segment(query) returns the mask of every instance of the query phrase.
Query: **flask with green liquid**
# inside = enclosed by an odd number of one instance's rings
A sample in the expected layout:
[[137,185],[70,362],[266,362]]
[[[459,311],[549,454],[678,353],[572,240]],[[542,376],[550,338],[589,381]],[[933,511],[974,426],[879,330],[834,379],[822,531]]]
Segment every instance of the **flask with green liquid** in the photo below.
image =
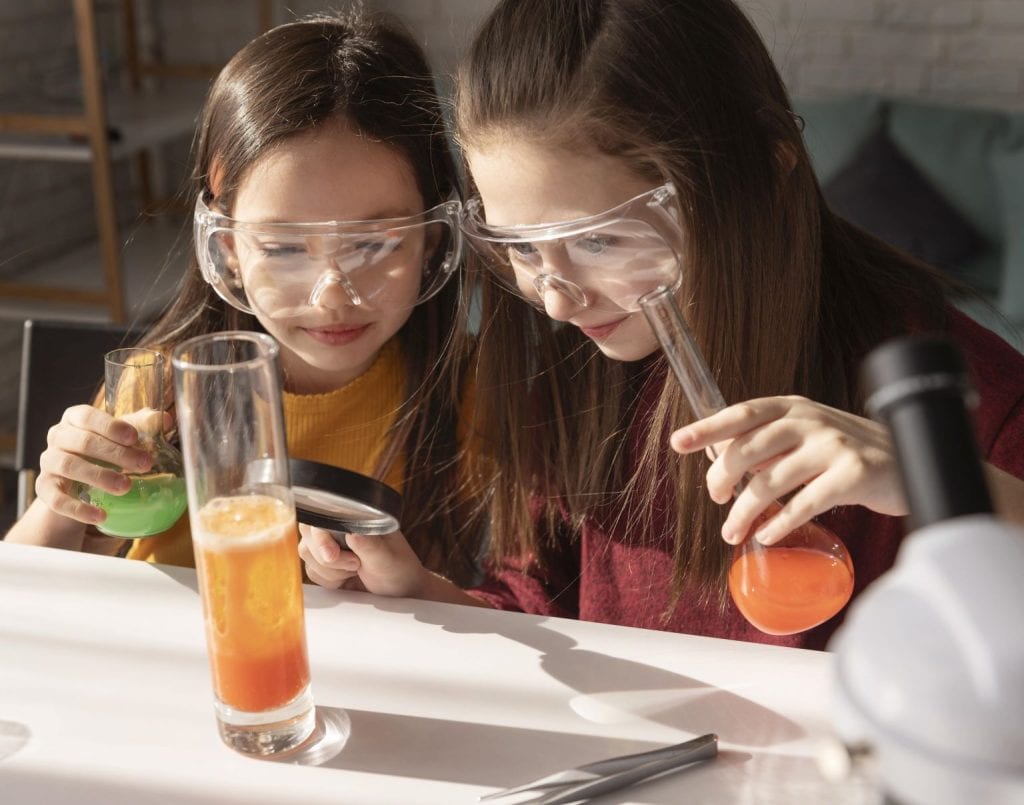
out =
[[82,499],[106,511],[106,520],[96,527],[104,534],[125,538],[139,538],[158,534],[170,528],[186,510],[187,502],[181,453],[168,443],[163,432],[163,391],[165,360],[160,352],[139,348],[126,348],[111,351],[105,355],[105,403],[107,412],[118,419],[127,419],[139,432],[137,447],[147,450],[153,457],[152,467],[146,473],[126,473],[132,484],[126,493],[118,495],[93,487],[85,487]]

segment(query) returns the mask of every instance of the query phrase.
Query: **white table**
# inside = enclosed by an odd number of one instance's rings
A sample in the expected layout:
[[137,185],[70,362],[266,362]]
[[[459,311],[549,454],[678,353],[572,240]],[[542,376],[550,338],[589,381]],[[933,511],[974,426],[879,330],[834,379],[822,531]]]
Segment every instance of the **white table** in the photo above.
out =
[[822,779],[813,758],[828,733],[831,658],[828,654],[556,619],[306,587],[307,622],[315,699],[329,720],[347,711],[353,730],[343,750],[321,766],[265,762],[237,755],[220,744],[215,725],[195,574],[187,570],[0,542],[0,800],[4,803],[285,803],[475,803],[479,795],[582,762],[656,747],[707,732],[719,733],[721,753],[715,761],[604,798],[601,803],[849,803],[869,801],[869,794],[853,782],[839,787]]

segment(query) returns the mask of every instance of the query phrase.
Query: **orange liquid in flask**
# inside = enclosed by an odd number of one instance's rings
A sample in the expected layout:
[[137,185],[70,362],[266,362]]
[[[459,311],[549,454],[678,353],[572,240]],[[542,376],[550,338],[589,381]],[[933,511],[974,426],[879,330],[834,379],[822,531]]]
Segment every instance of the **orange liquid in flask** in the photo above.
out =
[[804,631],[826,621],[844,607],[852,595],[854,580],[853,566],[847,553],[826,552],[818,547],[831,534],[813,522],[800,527],[779,544],[766,547],[752,541],[752,537],[737,547],[728,576],[729,587],[734,603],[747,620],[758,629],[768,634],[785,635]]

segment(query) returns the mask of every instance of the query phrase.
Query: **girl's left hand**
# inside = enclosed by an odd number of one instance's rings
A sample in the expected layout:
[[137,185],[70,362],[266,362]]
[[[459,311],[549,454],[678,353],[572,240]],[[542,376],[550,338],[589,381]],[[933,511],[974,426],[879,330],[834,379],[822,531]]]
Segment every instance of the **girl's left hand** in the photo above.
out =
[[328,530],[299,523],[300,540],[299,553],[311,581],[323,587],[358,590],[386,596],[407,597],[422,597],[427,572],[401,532],[380,536],[345,534],[348,551],[339,545]]
[[776,515],[760,525],[754,537],[764,544],[772,544],[817,515],[835,506],[857,504],[886,515],[906,515],[907,508],[888,431],[879,423],[796,396],[760,398],[736,404],[674,432],[670,440],[672,448],[683,455],[714,446],[718,454],[706,475],[710,497],[723,505],[733,497],[737,484],[749,473],[749,481],[734,502],[722,529],[722,537],[732,545],[742,542],[758,518],[769,506],[797,490]]

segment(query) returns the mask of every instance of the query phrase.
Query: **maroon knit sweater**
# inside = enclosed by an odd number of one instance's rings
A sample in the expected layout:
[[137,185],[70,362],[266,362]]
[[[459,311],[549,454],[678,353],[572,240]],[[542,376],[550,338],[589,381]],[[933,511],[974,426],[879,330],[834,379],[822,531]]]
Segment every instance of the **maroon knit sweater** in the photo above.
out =
[[[557,554],[549,556],[545,575],[530,562],[507,562],[489,569],[486,579],[471,593],[500,609],[787,646],[822,649],[842,620],[845,610],[820,626],[800,634],[785,636],[766,635],[749,624],[730,601],[724,615],[715,604],[703,604],[685,591],[667,623],[662,617],[669,605],[673,565],[672,548],[668,536],[654,542],[625,533],[605,532],[598,523],[587,521],[576,541],[562,539]],[[1024,356],[1000,338],[958,311],[951,312],[947,333],[960,345],[968,362],[980,400],[974,413],[979,450],[986,461],[1019,478],[1024,478]],[[860,506],[840,507],[818,518],[847,544],[855,569],[854,597],[892,566],[905,531],[903,518],[881,515]]]

